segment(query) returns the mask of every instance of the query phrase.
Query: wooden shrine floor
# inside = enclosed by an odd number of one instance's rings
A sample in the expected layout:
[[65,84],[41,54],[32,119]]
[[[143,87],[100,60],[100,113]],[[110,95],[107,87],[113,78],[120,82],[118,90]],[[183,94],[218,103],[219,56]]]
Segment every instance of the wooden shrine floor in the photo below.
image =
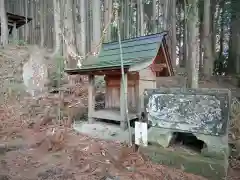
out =
[[[120,122],[124,120],[122,118],[120,112],[121,111],[114,109],[100,109],[102,110],[98,110],[94,111],[92,117],[94,118],[103,119],[116,121]],[[128,114],[129,120],[131,120],[136,119],[137,117],[137,113],[130,113]]]

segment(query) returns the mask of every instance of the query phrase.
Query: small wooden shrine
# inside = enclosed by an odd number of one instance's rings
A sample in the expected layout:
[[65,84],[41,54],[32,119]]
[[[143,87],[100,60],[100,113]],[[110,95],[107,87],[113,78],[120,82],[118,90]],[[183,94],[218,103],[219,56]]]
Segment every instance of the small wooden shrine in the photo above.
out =
[[[16,29],[17,29],[22,26],[26,24],[32,20],[31,18],[26,18],[26,17],[11,13],[7,12],[6,14],[7,16],[8,26],[9,34],[13,34],[13,36],[16,32],[15,33]],[[1,27],[0,29],[0,36],[1,34]]]
[[[71,69],[66,69],[65,72],[71,75],[75,74],[88,75],[89,79],[88,96],[88,111],[89,123],[92,123],[95,118],[116,121],[120,122],[121,127],[125,129],[126,125],[127,119],[124,101],[124,92],[127,91],[128,111],[128,116],[130,120],[139,118],[144,107],[143,100],[143,93],[146,88],[156,88],[156,78],[162,76],[173,76],[173,70],[166,42],[166,38],[167,32],[130,39],[122,41],[123,62],[124,66],[125,80],[126,85],[124,87],[121,74],[121,64],[119,43],[117,42],[103,44],[102,48],[98,56],[88,57],[83,63],[81,68]],[[99,110],[95,110],[94,83],[94,78],[99,75],[104,77],[106,83],[105,104],[105,109]],[[123,87],[127,88],[125,91]]]

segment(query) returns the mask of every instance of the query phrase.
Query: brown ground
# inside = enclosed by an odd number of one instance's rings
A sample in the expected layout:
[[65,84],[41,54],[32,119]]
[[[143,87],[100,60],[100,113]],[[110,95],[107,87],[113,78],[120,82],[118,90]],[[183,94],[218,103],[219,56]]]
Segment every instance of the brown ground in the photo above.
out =
[[[50,115],[37,115],[38,119],[35,117],[28,118],[34,113],[24,113],[22,109],[29,108],[30,101],[37,101],[35,100],[24,100],[20,103],[16,103],[12,106],[9,105],[1,107],[0,112],[1,123],[0,126],[0,136],[1,140],[0,149],[0,179],[32,180],[39,179],[52,180],[56,179],[69,180],[77,179],[81,180],[102,179],[107,175],[117,176],[124,180],[133,179],[184,179],[199,180],[203,178],[181,172],[181,171],[172,169],[159,165],[155,165],[145,159],[141,154],[133,152],[131,148],[129,148],[122,144],[115,142],[107,142],[90,138],[80,134],[76,134],[72,129],[66,126],[67,123],[60,125],[54,122]],[[48,97],[48,101],[56,101],[57,97],[54,100]]]

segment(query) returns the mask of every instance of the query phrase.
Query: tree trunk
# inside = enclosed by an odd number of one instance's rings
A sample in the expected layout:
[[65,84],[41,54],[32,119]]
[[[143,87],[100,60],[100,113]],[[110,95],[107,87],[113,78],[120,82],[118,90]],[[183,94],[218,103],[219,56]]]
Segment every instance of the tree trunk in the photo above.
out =
[[[211,0],[211,23],[212,21],[211,30],[211,39],[212,45],[211,43],[212,49],[213,62],[216,58],[216,37],[218,25],[217,24],[219,23],[217,23],[220,16],[220,12],[218,11],[217,11],[217,0]],[[216,10],[217,12],[216,19],[215,16]]]
[[157,3],[156,5],[156,0],[152,0],[152,5],[153,11],[152,9],[153,14],[152,19],[152,25],[154,35],[156,32],[157,34],[157,27],[156,20],[157,14],[156,9]]
[[68,68],[74,68],[77,66],[76,55],[77,57],[76,50],[75,40],[74,31],[74,25],[72,10],[73,1],[71,0],[67,0],[64,9],[64,29],[65,31],[63,37],[65,46],[64,48],[66,52],[67,60],[67,64]]
[[235,73],[239,74],[240,72],[240,56],[239,52],[240,46],[240,8],[240,2],[232,0],[232,5],[231,3],[232,9],[233,14],[232,12],[231,25],[231,31],[229,50],[228,67],[228,73],[231,74]]
[[164,3],[164,12],[163,17],[164,15],[164,21],[163,19],[164,26],[163,28],[166,32],[168,29],[168,14],[169,4],[169,0],[166,0]]
[[82,34],[81,27],[81,23],[86,23],[84,22],[80,22],[82,21],[81,18],[81,1],[79,0],[74,0],[74,4],[73,7],[74,9],[73,14],[75,23],[74,32],[75,38],[75,42],[76,46],[77,54],[83,56],[82,49],[81,50],[82,45],[81,34]]
[[214,63],[212,46],[210,29],[211,25],[211,14],[210,10],[211,10],[210,4],[211,6],[210,0],[205,0],[204,3],[204,43],[203,41],[204,45],[204,66],[203,70],[204,74],[208,80],[213,73],[213,67]]
[[140,29],[140,36],[144,36],[144,5],[142,0],[139,0],[139,7],[140,21],[140,25],[139,23]]
[[40,18],[40,29],[41,37],[40,46],[43,47],[44,45],[44,38],[45,40],[44,35],[44,19],[45,17],[44,4],[45,3],[44,0],[43,0],[39,2],[40,4],[40,13],[41,11]]
[[98,53],[99,48],[97,46],[99,45],[101,37],[101,7],[100,7],[101,5],[99,0],[92,0],[92,4],[93,24],[93,39],[92,48],[92,52],[97,53]]
[[175,68],[176,64],[176,49],[177,43],[176,30],[177,26],[176,25],[176,0],[172,0],[172,18],[171,16],[172,24],[172,49],[171,53],[172,57],[172,64]]
[[187,68],[188,58],[188,44],[187,46],[188,38],[188,33],[187,18],[186,14],[187,10],[187,4],[184,3],[184,29],[183,33],[184,31],[183,46],[183,61],[185,68]]
[[191,71],[187,73],[189,73],[190,77],[188,77],[188,86],[192,88],[198,88],[199,74],[199,34],[198,19],[199,21],[198,15],[199,17],[198,10],[198,0],[189,0],[189,4],[191,8],[189,14],[188,26],[189,28],[189,43],[188,41],[189,49],[189,61],[188,63],[190,66]]
[[[220,48],[219,49],[219,53],[218,58],[220,59],[222,56],[224,49],[224,26],[222,22],[221,21],[220,35],[219,44]],[[220,20],[223,21],[223,19]]]
[[0,13],[1,29],[1,45],[4,46],[8,44],[8,22],[5,9],[5,5],[4,0],[0,0]]
[[61,33],[61,27],[60,12],[60,4],[59,0],[53,0],[54,20],[54,30],[55,38],[54,53],[53,53],[54,55],[58,53],[59,53],[61,45],[61,37],[60,39]]
[[[30,43],[34,44],[37,44],[36,39],[36,35],[35,26],[36,26],[35,22],[35,18],[33,18],[31,22],[32,26],[31,30],[32,32],[32,42]],[[34,16],[36,12],[34,10],[36,5],[35,0],[31,0],[31,16],[33,17]]]
[[219,31],[220,31],[219,35],[220,33],[220,38],[219,43],[220,47],[218,56],[219,60],[222,56],[224,49],[224,18],[225,6],[225,2],[223,1],[221,1],[220,6],[220,26]]
[[125,14],[124,12],[125,16],[124,15],[125,19],[124,21],[125,23],[124,28],[125,26],[125,39],[129,38],[130,34],[129,30],[130,32],[130,23],[129,19],[130,13],[130,9],[129,0],[125,0],[124,2],[125,8]]
[[86,20],[87,22],[86,13],[86,1],[84,1],[80,0],[80,28],[81,32],[80,30],[81,34],[81,46],[80,50],[81,48],[80,52],[83,57],[85,57],[86,53],[86,39],[87,41],[86,36],[86,23],[87,25]]
[[79,31],[77,30],[78,26],[77,17],[78,13],[77,15],[78,12],[77,7],[77,0],[73,0],[72,9],[73,26],[74,44],[75,45],[74,48],[75,46],[74,50],[79,57],[80,54],[79,49],[77,44],[78,44],[79,39],[80,41],[79,36]]
[[92,32],[93,34],[92,29],[92,10],[91,3],[92,5],[92,0],[88,0],[90,1],[85,2],[86,6],[86,38],[87,36],[86,43],[86,52],[92,52]]
[[129,37],[136,37],[136,32],[134,28],[134,27],[133,23],[134,25],[133,17],[133,2],[132,1],[134,0],[130,0],[129,15],[128,19],[129,17]]
[[25,0],[25,21],[26,25],[25,26],[25,42],[28,42],[28,34],[29,36],[28,29],[28,23],[27,25],[28,21],[28,17],[27,19],[28,15],[28,0]]
[[199,27],[200,37],[199,48],[200,46],[199,57],[200,57],[199,60],[199,67],[200,75],[203,71],[203,60],[202,56],[204,49],[203,51],[204,47],[204,27],[203,27],[204,25],[202,21],[201,20]]
[[[109,15],[109,0],[104,0],[104,27],[106,27],[111,17]],[[107,29],[107,32],[106,32],[104,40],[106,40],[103,42],[109,42],[110,40],[108,34],[109,36],[108,31],[110,29]]]
[[[113,11],[112,13],[113,8],[113,4],[112,0],[108,0],[108,17],[112,17],[113,13],[112,15]],[[107,39],[110,41],[112,41],[112,31],[111,24],[108,28],[107,33]]]
[[121,2],[120,8],[119,9],[121,13],[119,14],[120,20],[120,27],[121,39],[124,39],[125,35],[125,27],[123,26],[127,26],[125,24],[125,14],[124,10],[125,10],[124,4],[124,0]]
[[220,36],[219,43],[220,47],[219,52],[217,58],[219,58],[220,59],[222,55],[224,48],[224,15],[225,7],[225,3],[226,2],[222,1],[220,3],[219,11],[220,11],[219,15],[220,13],[219,17],[220,21],[219,25],[220,23],[220,28],[218,28],[219,30],[218,29]]
[[[33,33],[34,29],[33,28],[33,24],[31,21],[29,24],[29,30],[28,28],[29,33],[28,31],[29,35],[29,44],[34,44],[33,41],[33,36],[34,38]],[[33,17],[33,3],[35,3],[31,0],[29,2],[29,16],[32,17]]]
[[179,36],[178,45],[180,49],[179,50],[179,65],[181,68],[184,67],[185,63],[184,62],[184,45],[182,44],[184,41],[184,25],[185,23],[183,14],[184,14],[183,12],[184,8],[184,4],[182,2],[178,2],[177,7],[178,7],[177,16],[180,18],[177,20],[179,27]]

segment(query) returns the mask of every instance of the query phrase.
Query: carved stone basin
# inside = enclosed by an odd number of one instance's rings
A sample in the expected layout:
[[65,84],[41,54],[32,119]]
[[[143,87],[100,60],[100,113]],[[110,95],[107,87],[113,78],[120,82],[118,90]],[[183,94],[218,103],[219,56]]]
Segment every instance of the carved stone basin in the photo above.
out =
[[216,136],[226,134],[229,119],[230,97],[230,91],[225,89],[220,90],[206,89],[192,89],[170,88],[162,88],[160,89],[153,89],[145,90],[144,94],[145,98],[145,110],[148,116],[149,123],[153,126],[169,129],[209,135],[214,135]]

